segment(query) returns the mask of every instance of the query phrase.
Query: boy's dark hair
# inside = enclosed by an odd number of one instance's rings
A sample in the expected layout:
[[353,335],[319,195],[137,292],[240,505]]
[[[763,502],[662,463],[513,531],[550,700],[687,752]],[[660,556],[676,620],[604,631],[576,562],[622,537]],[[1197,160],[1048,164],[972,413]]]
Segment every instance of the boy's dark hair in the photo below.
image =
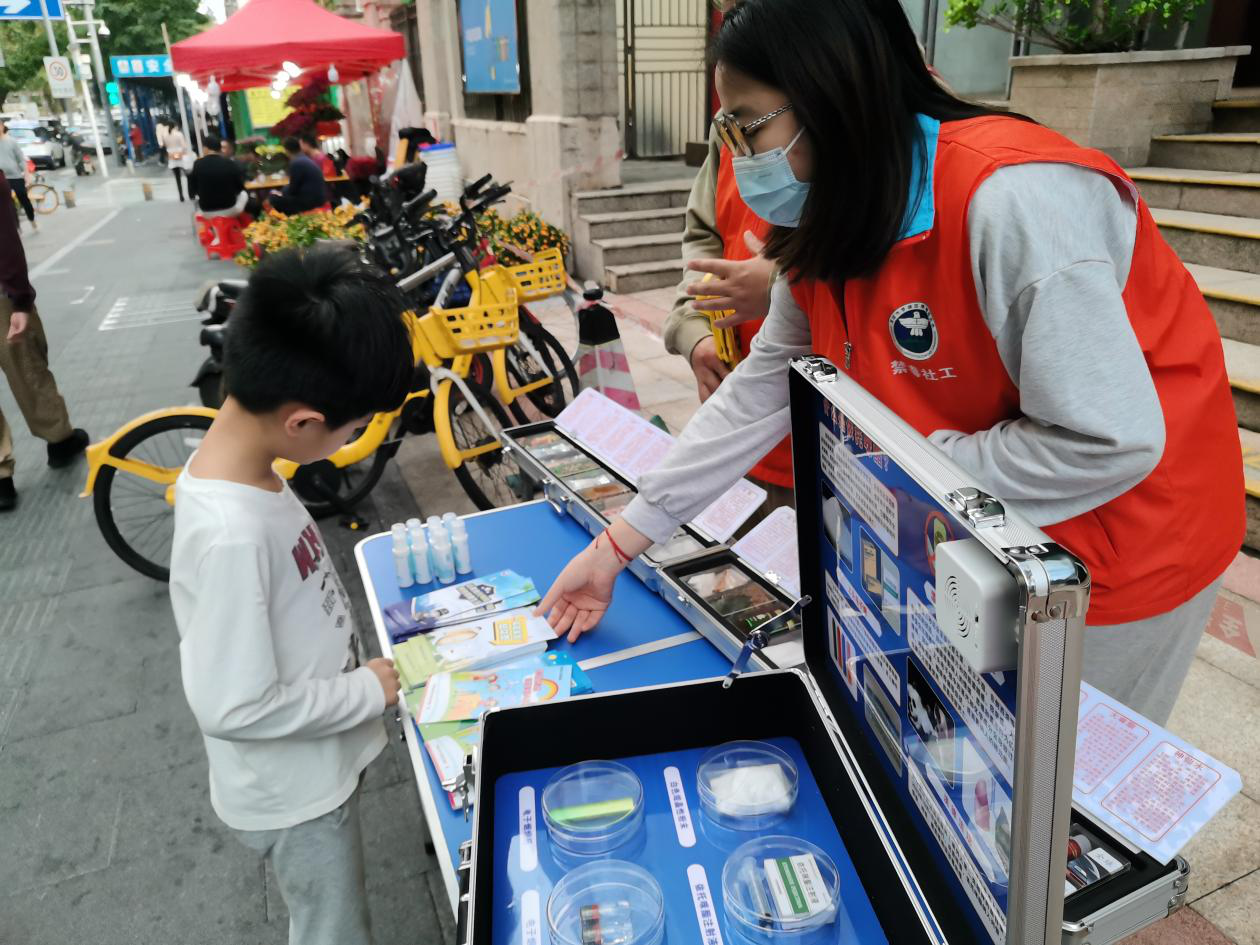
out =
[[319,149],[318,139],[311,133],[307,132],[302,134],[299,139],[301,143],[306,145],[311,148],[315,149]]
[[283,147],[286,152],[290,154],[296,154],[300,152],[300,144],[298,138],[293,136],[289,136],[284,139],[283,143]]
[[221,150],[222,144],[221,138],[216,134],[211,133],[204,136],[203,140],[205,152],[217,152]]
[[320,411],[331,429],[365,415],[396,409],[411,389],[414,367],[410,338],[401,316],[409,303],[387,276],[361,259],[354,247],[324,242],[304,249],[290,249],[268,255],[255,270],[229,321],[224,354],[224,389],[251,413],[265,413],[293,401]]
[[815,157],[815,170],[798,228],[773,227],[764,252],[796,277],[841,281],[875,272],[899,236],[904,218],[912,214],[923,194],[910,194],[914,153],[927,152],[915,115],[920,113],[944,122],[996,114],[992,109],[960,100],[936,81],[926,66],[917,40],[899,0],[740,0],[726,14],[710,50],[710,60],[782,91],[793,107],[792,113],[808,133]]

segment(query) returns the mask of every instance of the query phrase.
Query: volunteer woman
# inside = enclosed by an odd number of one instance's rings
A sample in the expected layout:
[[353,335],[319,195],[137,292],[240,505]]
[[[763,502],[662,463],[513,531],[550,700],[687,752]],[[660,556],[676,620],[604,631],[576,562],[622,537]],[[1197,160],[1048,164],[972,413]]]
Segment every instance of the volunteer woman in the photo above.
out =
[[629,560],[704,508],[789,430],[786,372],[789,359],[815,351],[828,357],[974,475],[978,484],[1012,502],[1088,564],[1093,581],[1084,666],[1087,679],[1158,721],[1166,720],[1186,674],[1224,570],[1240,547],[1244,524],[1240,449],[1217,329],[1194,282],[1162,238],[1133,185],[1113,161],[1028,120],[993,114],[951,96],[930,78],[898,0],[745,0],[728,15],[715,40],[716,82],[739,191],[748,206],[774,225],[765,250],[788,275],[772,291],[771,309],[749,355],[700,409],[660,468],[642,478],[639,498],[561,573],[538,608],[571,639],[595,626],[610,602],[615,578]]

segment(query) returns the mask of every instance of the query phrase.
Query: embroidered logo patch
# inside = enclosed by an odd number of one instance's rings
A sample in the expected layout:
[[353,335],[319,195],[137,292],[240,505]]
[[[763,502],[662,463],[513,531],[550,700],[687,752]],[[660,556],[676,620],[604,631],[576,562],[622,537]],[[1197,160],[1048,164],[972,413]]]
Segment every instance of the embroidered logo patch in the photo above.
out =
[[893,342],[901,353],[908,358],[921,361],[930,358],[938,349],[939,337],[933,316],[926,303],[912,302],[900,307],[893,312],[889,320],[889,329]]

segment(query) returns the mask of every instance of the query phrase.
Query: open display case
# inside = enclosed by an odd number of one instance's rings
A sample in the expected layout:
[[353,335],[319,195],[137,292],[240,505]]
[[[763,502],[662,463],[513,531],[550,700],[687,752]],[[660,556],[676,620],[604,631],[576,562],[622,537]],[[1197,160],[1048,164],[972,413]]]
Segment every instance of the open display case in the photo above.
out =
[[[473,841],[464,864],[460,945],[603,945],[921,943],[1050,945],[1058,941],[1106,945],[1163,916],[1185,899],[1187,865],[1179,857],[1162,866],[1072,812],[1072,780],[1089,575],[1080,563],[998,498],[987,496],[945,456],[822,358],[795,362],[790,379],[797,492],[804,666],[626,691],[486,714],[477,776]],[[787,623],[761,617],[795,597],[742,565],[727,548],[706,546],[678,557],[636,562],[636,575],[674,605],[726,653],[740,640],[729,614],[747,614],[746,628]],[[557,508],[595,533],[607,522],[597,500],[530,455],[531,436],[559,433],[546,423],[508,432],[508,442]],[[735,741],[783,762],[754,765],[715,794],[709,766],[714,751]],[[616,776],[592,777],[593,793],[548,806],[554,783],[575,777],[569,766],[614,761]],[[735,567],[753,595],[729,606],[697,577]],[[574,823],[614,836],[604,846],[573,848]],[[570,440],[569,446],[626,487],[630,481]],[[747,801],[760,816],[731,826]],[[1095,848],[1107,854],[1068,867]],[[646,897],[615,891],[647,888]]]

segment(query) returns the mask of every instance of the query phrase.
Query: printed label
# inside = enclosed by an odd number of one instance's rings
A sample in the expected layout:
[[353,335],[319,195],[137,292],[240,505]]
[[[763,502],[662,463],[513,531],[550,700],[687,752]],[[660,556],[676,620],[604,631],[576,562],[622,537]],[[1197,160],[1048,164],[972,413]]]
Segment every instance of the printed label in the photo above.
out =
[[826,426],[820,423],[820,460],[823,471],[835,485],[839,493],[854,509],[858,516],[868,524],[895,556],[898,552],[898,508],[895,495],[872,474]]
[[1117,769],[1149,734],[1149,730],[1133,719],[1107,704],[1098,704],[1081,717],[1078,724],[1074,773],[1074,788],[1087,794],[1093,791]]
[[808,917],[823,912],[829,905],[825,885],[813,855],[806,853],[795,856],[764,860],[763,865],[766,881],[780,919],[796,919]]
[[879,621],[875,617],[873,611],[851,582],[842,571],[836,570],[840,585],[843,590],[850,609],[856,611],[863,617],[874,636],[882,636],[882,628]]
[[663,772],[678,839],[681,846],[685,848],[693,847],[696,842],[694,827],[687,800],[680,771],[676,766],[669,766]]
[[906,606],[908,613],[908,639],[910,648],[981,746],[991,758],[1008,783],[1013,779],[1015,728],[1014,715],[980,673],[974,670],[956,647],[949,642],[939,628],[934,612],[919,599],[912,588],[906,587]]
[[961,883],[965,892],[995,944],[1004,945],[1006,938],[1006,917],[993,895],[988,884],[978,870],[940,808],[933,793],[921,776],[915,764],[911,763],[908,768],[908,784],[911,797]]
[[1088,852],[1087,856],[1101,867],[1105,871],[1107,875],[1112,875],[1119,872],[1125,868],[1123,864],[1106,850],[1100,847],[1098,847]]
[[522,926],[522,945],[542,945],[542,937],[540,896],[538,891],[531,889],[523,893],[521,900]]
[[1220,772],[1169,742],[1161,742],[1102,802],[1103,808],[1134,829],[1148,841],[1158,841],[1194,807],[1222,777]]
[[722,945],[722,938],[714,901],[710,892],[706,873],[702,865],[694,864],[687,868],[687,875],[696,911],[697,920],[703,945]]
[[497,619],[493,621],[493,645],[519,645],[528,641],[527,619],[521,615],[514,616]]
[[846,608],[840,619],[841,625],[857,644],[858,648],[870,666],[882,680],[896,703],[900,705],[901,693],[900,678],[895,668],[870,631],[870,625],[860,616],[851,609]]
[[519,794],[519,828],[520,850],[520,868],[522,872],[532,872],[538,865],[537,830],[535,803],[535,792],[533,787],[528,786],[521,788]]

